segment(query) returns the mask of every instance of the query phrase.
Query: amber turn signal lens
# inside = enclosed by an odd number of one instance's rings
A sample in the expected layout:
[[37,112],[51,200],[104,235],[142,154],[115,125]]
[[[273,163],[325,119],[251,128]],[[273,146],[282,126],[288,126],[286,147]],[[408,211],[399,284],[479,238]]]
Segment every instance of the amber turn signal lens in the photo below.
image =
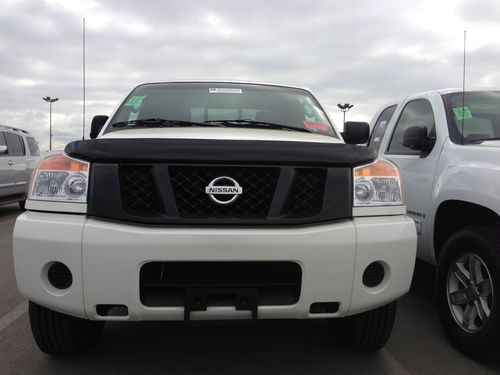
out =
[[46,157],[39,162],[37,166],[38,170],[66,171],[73,171],[88,172],[89,164],[85,162],[80,161],[70,158],[63,154],[54,154]]
[[390,162],[385,160],[379,159],[375,163],[365,166],[359,167],[354,170],[354,177],[365,177],[369,176],[386,177],[399,177],[400,175],[398,168]]

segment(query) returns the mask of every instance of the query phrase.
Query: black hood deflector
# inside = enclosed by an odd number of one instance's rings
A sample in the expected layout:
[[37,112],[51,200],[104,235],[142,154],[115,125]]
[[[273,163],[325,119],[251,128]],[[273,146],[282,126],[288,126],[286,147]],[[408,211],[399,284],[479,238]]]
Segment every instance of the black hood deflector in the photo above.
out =
[[323,143],[284,141],[241,140],[173,139],[145,139],[141,138],[125,139],[99,139],[70,142],[65,149],[66,154],[72,157],[92,162],[107,163],[153,163],[160,162],[175,163],[218,164],[254,164],[326,166],[347,166],[352,167],[374,161],[377,156],[376,151],[364,146],[349,145],[340,143]]

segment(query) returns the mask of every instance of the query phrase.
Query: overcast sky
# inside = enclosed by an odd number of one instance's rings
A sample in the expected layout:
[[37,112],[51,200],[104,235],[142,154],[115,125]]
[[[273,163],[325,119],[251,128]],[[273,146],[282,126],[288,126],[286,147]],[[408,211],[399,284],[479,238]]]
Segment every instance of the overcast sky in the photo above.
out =
[[87,130],[93,115],[108,114],[136,84],[147,81],[190,79],[230,79],[292,84],[312,89],[337,123],[342,124],[336,103],[349,102],[355,105],[347,117],[353,120],[369,120],[377,109],[387,101],[413,92],[451,87],[461,87],[463,30],[467,30],[467,85],[477,87],[500,87],[500,0],[406,1],[366,0],[346,1],[290,0],[286,1],[188,0],[150,1],[125,0],[95,1],[70,0],[26,1],[18,0],[0,0],[0,123],[27,129],[37,137],[43,150],[48,148],[48,104],[40,99],[46,95],[61,98],[53,107],[53,148],[62,148],[67,142],[82,137],[82,17],[86,18],[87,60]]

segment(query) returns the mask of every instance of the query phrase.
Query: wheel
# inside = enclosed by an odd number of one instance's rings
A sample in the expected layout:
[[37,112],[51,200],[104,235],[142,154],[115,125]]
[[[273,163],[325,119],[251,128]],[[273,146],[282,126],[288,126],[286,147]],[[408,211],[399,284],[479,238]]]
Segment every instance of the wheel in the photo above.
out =
[[396,301],[386,305],[370,311],[340,319],[330,319],[329,322],[334,336],[341,347],[347,350],[357,352],[369,352],[378,350],[384,347],[388,340],[392,331],[395,319],[396,307]]
[[488,359],[497,355],[500,348],[500,319],[498,312],[500,301],[500,237],[496,228],[483,226],[465,228],[454,233],[446,242],[442,250],[438,264],[436,282],[436,292],[439,314],[445,331],[453,344],[462,352],[474,358],[481,359]]
[[20,201],[18,202],[20,209],[24,211],[25,209],[25,205],[26,201],[24,200],[22,201]]
[[78,354],[87,350],[98,342],[105,322],[99,322],[82,319],[66,315],[49,309],[30,301],[29,304],[29,316],[32,333],[37,344],[40,350],[47,354],[54,356],[62,356]]

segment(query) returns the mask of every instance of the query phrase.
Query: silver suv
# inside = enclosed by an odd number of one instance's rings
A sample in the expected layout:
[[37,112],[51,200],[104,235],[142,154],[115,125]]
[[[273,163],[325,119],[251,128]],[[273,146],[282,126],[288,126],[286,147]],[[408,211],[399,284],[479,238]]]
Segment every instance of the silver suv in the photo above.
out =
[[11,127],[0,125],[0,205],[9,203],[18,202],[21,209],[24,209],[30,178],[33,170],[39,158],[40,154],[38,144],[34,137],[30,135],[27,131]]

